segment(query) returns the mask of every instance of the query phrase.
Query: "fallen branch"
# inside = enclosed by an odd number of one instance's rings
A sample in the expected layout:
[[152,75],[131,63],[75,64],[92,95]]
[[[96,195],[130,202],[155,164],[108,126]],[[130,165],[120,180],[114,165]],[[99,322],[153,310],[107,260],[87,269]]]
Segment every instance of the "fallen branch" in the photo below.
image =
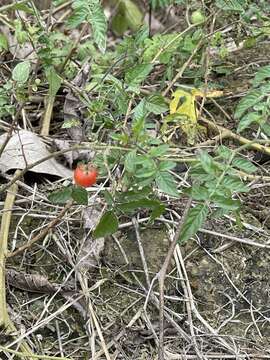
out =
[[164,286],[167,270],[173,255],[176,246],[178,241],[184,224],[188,214],[190,208],[192,203],[192,199],[189,199],[187,203],[182,217],[178,225],[178,227],[175,233],[174,238],[171,244],[161,269],[158,274],[159,282],[159,343],[158,356],[158,360],[164,360]]
[[234,133],[234,132],[221,126],[216,124],[209,120],[205,118],[200,118],[200,121],[204,123],[205,126],[206,124],[209,128],[217,133],[219,133],[222,138],[230,138],[235,140],[244,145],[248,145],[249,148],[259,151],[268,155],[270,155],[270,147],[267,147],[256,142]]
[[[3,327],[7,332],[16,334],[17,330],[15,326],[12,322],[9,316],[7,309],[6,298],[5,275],[5,271],[6,255],[7,251],[9,230],[11,221],[11,215],[17,191],[17,185],[13,184],[10,188],[10,192],[7,193],[5,202],[4,207],[4,211],[2,216],[0,232],[0,327]],[[28,344],[23,341],[20,345],[22,352],[23,357],[27,357],[33,359],[33,354]],[[18,176],[21,170],[17,170],[14,176]]]
[[5,256],[8,258],[13,257],[21,253],[29,248],[35,243],[44,238],[52,228],[56,226],[62,219],[65,214],[72,205],[74,203],[70,200],[61,211],[58,216],[54,219],[47,225],[45,229],[44,229],[38,234],[34,237],[28,242],[12,252],[9,253]]

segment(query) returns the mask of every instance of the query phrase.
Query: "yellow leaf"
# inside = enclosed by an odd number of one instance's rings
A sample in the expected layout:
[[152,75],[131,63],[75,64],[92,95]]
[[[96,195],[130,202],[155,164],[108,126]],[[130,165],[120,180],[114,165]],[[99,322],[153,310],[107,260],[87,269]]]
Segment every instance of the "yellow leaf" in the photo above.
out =
[[199,127],[197,123],[196,98],[208,97],[209,98],[222,96],[223,92],[221,91],[210,91],[204,92],[193,87],[190,91],[179,89],[173,93],[173,98],[170,103],[170,114],[179,114],[181,118],[181,127],[187,136],[189,144],[194,144],[197,134]]
[[172,114],[177,113],[191,119],[192,121],[196,121],[197,119],[196,115],[194,102],[195,100],[195,96],[191,93],[181,89],[182,90],[177,90],[173,95],[173,99],[170,103],[170,113]]

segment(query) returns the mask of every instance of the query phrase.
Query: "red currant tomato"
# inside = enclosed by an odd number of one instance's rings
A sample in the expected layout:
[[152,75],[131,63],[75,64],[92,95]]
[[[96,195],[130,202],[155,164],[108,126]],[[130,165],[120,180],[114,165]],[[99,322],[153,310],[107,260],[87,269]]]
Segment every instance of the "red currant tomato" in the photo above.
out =
[[74,178],[75,184],[79,185],[83,187],[89,187],[94,184],[96,183],[97,175],[97,169],[90,164],[79,164],[75,170],[74,171]]

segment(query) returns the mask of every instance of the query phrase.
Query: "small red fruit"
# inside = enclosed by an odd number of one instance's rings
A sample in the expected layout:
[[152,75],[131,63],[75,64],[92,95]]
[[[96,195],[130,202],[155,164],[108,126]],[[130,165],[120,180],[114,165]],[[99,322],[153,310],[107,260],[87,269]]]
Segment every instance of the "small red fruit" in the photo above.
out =
[[97,170],[93,165],[89,164],[84,164],[80,163],[82,164],[78,164],[77,168],[74,171],[74,178],[75,184],[79,185],[83,187],[89,187],[94,184],[96,183],[97,175]]

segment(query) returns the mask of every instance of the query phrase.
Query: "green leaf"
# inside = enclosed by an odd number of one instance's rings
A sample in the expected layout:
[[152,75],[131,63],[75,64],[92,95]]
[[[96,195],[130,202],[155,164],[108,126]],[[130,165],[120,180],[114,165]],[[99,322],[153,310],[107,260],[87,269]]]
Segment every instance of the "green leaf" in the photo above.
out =
[[268,123],[264,123],[260,125],[261,130],[269,137],[270,137],[270,125]]
[[220,145],[217,149],[217,154],[223,158],[223,159],[228,160],[231,158],[232,154],[232,150],[227,147],[223,145]]
[[21,3],[22,4],[18,3],[18,4],[15,3],[10,9],[11,11],[11,9],[15,10],[19,10],[23,11],[27,13],[33,14],[33,10],[25,4]]
[[49,95],[51,98],[55,96],[56,96],[57,93],[61,85],[62,80],[61,78],[56,72],[54,68],[50,68],[47,72],[46,75],[49,85]]
[[86,19],[87,15],[87,8],[83,7],[78,7],[80,8],[76,8],[72,14],[68,19],[67,24],[70,28],[75,28],[78,26]]
[[110,206],[114,204],[114,200],[111,194],[108,190],[104,189],[106,190],[102,191],[103,197],[104,195],[105,201],[106,201],[109,206],[110,204]]
[[151,222],[158,217],[162,215],[165,211],[165,205],[163,204],[161,204],[153,208],[150,216],[150,222]]
[[263,67],[256,73],[256,74],[254,79],[252,83],[254,87],[261,85],[261,84],[265,79],[270,78],[270,65],[268,65]]
[[247,2],[246,0],[216,0],[216,6],[224,11],[243,12],[244,12]]
[[140,85],[146,78],[151,71],[152,71],[153,65],[151,64],[138,64],[126,72],[125,78],[125,82],[130,86],[128,87],[136,87]]
[[247,128],[253,123],[259,123],[262,118],[262,115],[259,114],[254,112],[252,112],[242,117],[239,123],[237,128],[237,132],[239,133]]
[[209,181],[213,179],[214,177],[214,175],[205,173],[205,171],[202,166],[201,164],[196,164],[196,165],[192,167],[189,173],[192,178],[199,181],[200,182],[205,181]]
[[162,171],[167,171],[171,170],[176,167],[177,164],[175,162],[171,161],[162,161],[161,163],[160,161],[159,168],[158,166],[159,171],[164,172]]
[[119,226],[117,217],[116,216],[113,211],[106,211],[108,212],[104,213],[95,229],[93,233],[94,238],[98,238],[103,237],[110,235],[114,233],[118,230],[118,226]]
[[135,35],[135,39],[134,40],[136,44],[136,45],[141,46],[144,40],[148,38],[149,38],[149,28],[147,24],[143,24],[139,29]]
[[145,127],[145,118],[143,117],[139,117],[141,118],[137,118],[132,121],[132,131],[135,137],[139,137],[143,131]]
[[148,113],[147,109],[146,108],[146,101],[144,97],[135,108],[133,111],[133,119],[136,120],[140,119],[144,119],[144,118]]
[[93,9],[91,14],[90,15],[89,19],[93,30],[93,37],[95,42],[98,46],[99,50],[103,53],[105,52],[106,48],[106,40],[107,24],[105,15],[103,10],[100,4],[96,4]]
[[144,199],[151,193],[152,189],[149,187],[144,187],[144,188],[136,190],[132,190],[125,192],[117,193],[117,200],[120,202],[134,201],[135,200]]
[[77,202],[79,204],[84,205],[88,205],[88,194],[85,188],[78,186],[74,187],[73,186],[72,192],[72,196],[73,200]]
[[53,203],[57,203],[61,204],[65,203],[72,198],[72,187],[67,187],[60,190],[55,191],[49,194],[48,197],[49,201],[50,201]]
[[206,205],[202,204],[198,204],[193,208],[189,210],[186,221],[185,222],[182,229],[179,240],[181,243],[186,241],[196,234],[196,233],[200,228],[203,224],[207,217],[208,213],[208,208]]
[[191,187],[183,190],[183,192],[191,196],[192,198],[193,199],[198,201],[203,200],[208,200],[209,198],[209,192],[207,188],[202,186],[196,185],[192,185]]
[[199,157],[202,168],[204,169],[206,173],[210,174],[214,174],[215,173],[215,169],[214,162],[211,156],[210,157],[206,151],[201,151]]
[[128,28],[128,23],[126,18],[125,15],[119,12],[120,13],[116,13],[112,20],[112,29],[115,34],[120,36],[123,35]]
[[131,212],[135,210],[142,209],[140,208],[155,210],[153,209],[160,208],[160,206],[163,206],[165,210],[165,206],[160,202],[161,201],[144,198],[142,199],[137,200],[126,202],[127,203],[122,203],[117,206],[118,209],[124,212]]
[[169,108],[163,96],[159,94],[152,94],[154,95],[150,95],[146,100],[145,104],[146,108],[148,111],[158,115],[168,111]]
[[125,163],[124,161],[125,170],[129,172],[130,173],[134,173],[136,169],[136,165],[135,161],[137,157],[137,155],[136,150],[131,150],[125,157]]
[[176,183],[172,175],[166,171],[163,172],[159,171],[156,175],[155,180],[158,187],[161,191],[167,194],[175,197],[179,197],[179,193],[177,189]]
[[241,202],[238,200],[229,199],[229,198],[221,196],[213,196],[212,199],[217,206],[223,208],[221,209],[230,210],[236,210],[240,208]]
[[245,96],[241,99],[236,108],[235,113],[235,117],[237,118],[241,118],[244,113],[250,108],[252,107],[262,99],[264,95],[262,94],[261,90],[255,90],[251,91]]
[[28,80],[30,73],[31,65],[30,61],[23,61],[25,62],[21,62],[16,65],[12,72],[12,78],[13,80],[19,82],[17,83],[24,84]]
[[2,33],[0,33],[0,51],[4,50],[8,51],[9,47],[8,40],[6,36]]
[[145,178],[149,178],[154,176],[155,174],[156,176],[157,169],[155,168],[151,168],[143,167],[145,168],[138,169],[135,174],[135,177],[139,179]]
[[101,52],[104,53],[106,48],[106,40],[107,24],[105,15],[103,10],[98,0],[75,0],[72,5],[74,12],[68,20],[68,26],[74,28],[80,25],[83,21],[87,20],[90,24],[92,28],[93,37],[94,41],[97,45]]
[[120,0],[119,8],[125,17],[126,20],[129,27],[132,31],[137,31],[142,24],[143,22],[143,15],[139,8],[138,7],[133,1],[129,0]]
[[170,34],[158,34],[154,35],[151,39],[145,39],[145,50],[142,56],[142,60],[145,62],[151,62],[162,47],[167,49],[159,55],[158,59],[159,63],[169,64],[173,55],[176,51],[182,40],[175,32]]
[[223,179],[221,186],[222,186],[228,189],[232,192],[249,192],[249,187],[244,184],[241,180],[235,177],[227,176]]
[[239,168],[241,170],[245,171],[247,173],[251,173],[256,171],[257,170],[256,166],[251,163],[250,161],[240,157],[236,157],[238,158],[234,158],[234,160],[232,162],[232,166]]
[[170,149],[169,145],[165,144],[163,144],[155,147],[151,147],[150,152],[149,150],[149,155],[153,157],[159,157],[166,154],[169,150]]

